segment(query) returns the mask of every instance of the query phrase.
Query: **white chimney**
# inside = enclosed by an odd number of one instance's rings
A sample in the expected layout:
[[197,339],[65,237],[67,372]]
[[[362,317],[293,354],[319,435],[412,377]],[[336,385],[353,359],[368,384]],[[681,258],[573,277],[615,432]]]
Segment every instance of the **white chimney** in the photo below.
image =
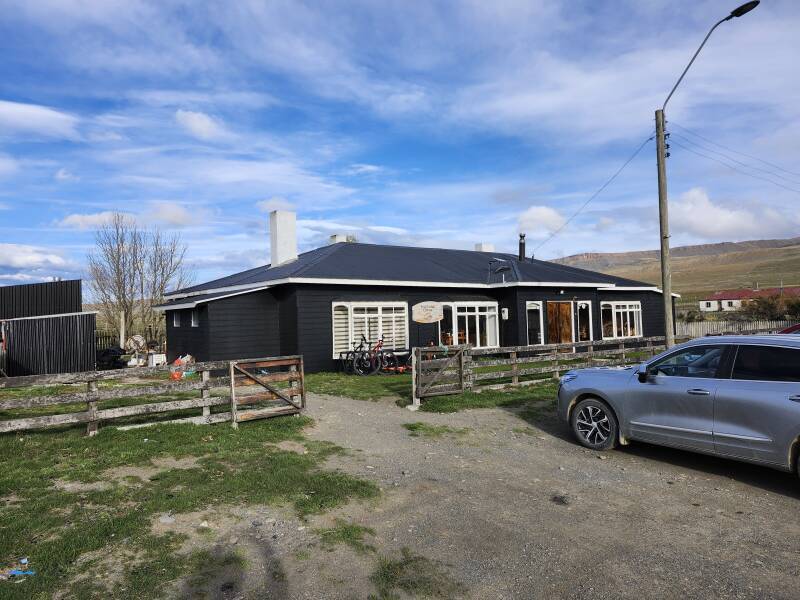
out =
[[270,214],[271,267],[284,264],[297,259],[296,222],[296,212],[281,210],[274,210]]
[[334,234],[329,237],[329,244],[344,243],[349,241],[347,235],[343,234]]
[[488,243],[478,243],[474,246],[475,251],[482,252],[494,252],[495,248],[494,244]]

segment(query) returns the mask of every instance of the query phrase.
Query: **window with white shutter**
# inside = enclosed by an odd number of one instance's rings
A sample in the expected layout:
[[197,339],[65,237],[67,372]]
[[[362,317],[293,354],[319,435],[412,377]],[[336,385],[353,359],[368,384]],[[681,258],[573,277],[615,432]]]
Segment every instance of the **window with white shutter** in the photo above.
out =
[[359,345],[364,337],[368,346],[374,346],[379,339],[383,338],[385,349],[402,350],[408,348],[408,316],[406,303],[389,302],[383,303],[359,302],[337,302],[332,305],[333,333],[333,358],[339,358],[340,354],[354,349],[352,344]]

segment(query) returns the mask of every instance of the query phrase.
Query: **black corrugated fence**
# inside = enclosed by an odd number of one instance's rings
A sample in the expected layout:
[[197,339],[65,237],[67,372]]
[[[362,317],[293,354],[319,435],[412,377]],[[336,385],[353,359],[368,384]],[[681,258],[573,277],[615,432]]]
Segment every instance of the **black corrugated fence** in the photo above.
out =
[[92,313],[78,313],[60,316],[14,319],[0,322],[2,328],[4,348],[3,360],[0,366],[9,377],[39,374],[51,374],[90,371],[95,370],[95,329],[96,315]]
[[68,280],[51,282],[0,287],[0,319],[12,319],[37,316],[76,313],[82,311],[81,280]]

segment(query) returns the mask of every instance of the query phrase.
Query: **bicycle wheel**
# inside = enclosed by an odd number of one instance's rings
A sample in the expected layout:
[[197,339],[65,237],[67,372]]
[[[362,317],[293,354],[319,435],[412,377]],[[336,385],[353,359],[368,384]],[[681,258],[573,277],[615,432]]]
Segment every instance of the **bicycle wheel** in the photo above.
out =
[[381,353],[381,368],[384,372],[393,374],[398,372],[398,360],[395,354],[391,351],[386,351]]
[[353,361],[353,371],[355,374],[364,376],[373,373],[373,361],[369,352],[363,351],[355,354]]

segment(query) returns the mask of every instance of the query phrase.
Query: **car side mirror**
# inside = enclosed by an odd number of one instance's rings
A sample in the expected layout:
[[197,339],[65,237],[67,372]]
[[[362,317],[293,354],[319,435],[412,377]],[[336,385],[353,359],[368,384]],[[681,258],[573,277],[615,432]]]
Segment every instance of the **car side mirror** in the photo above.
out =
[[637,374],[638,375],[638,379],[640,383],[645,383],[649,380],[651,373],[645,368],[643,369],[639,370]]

